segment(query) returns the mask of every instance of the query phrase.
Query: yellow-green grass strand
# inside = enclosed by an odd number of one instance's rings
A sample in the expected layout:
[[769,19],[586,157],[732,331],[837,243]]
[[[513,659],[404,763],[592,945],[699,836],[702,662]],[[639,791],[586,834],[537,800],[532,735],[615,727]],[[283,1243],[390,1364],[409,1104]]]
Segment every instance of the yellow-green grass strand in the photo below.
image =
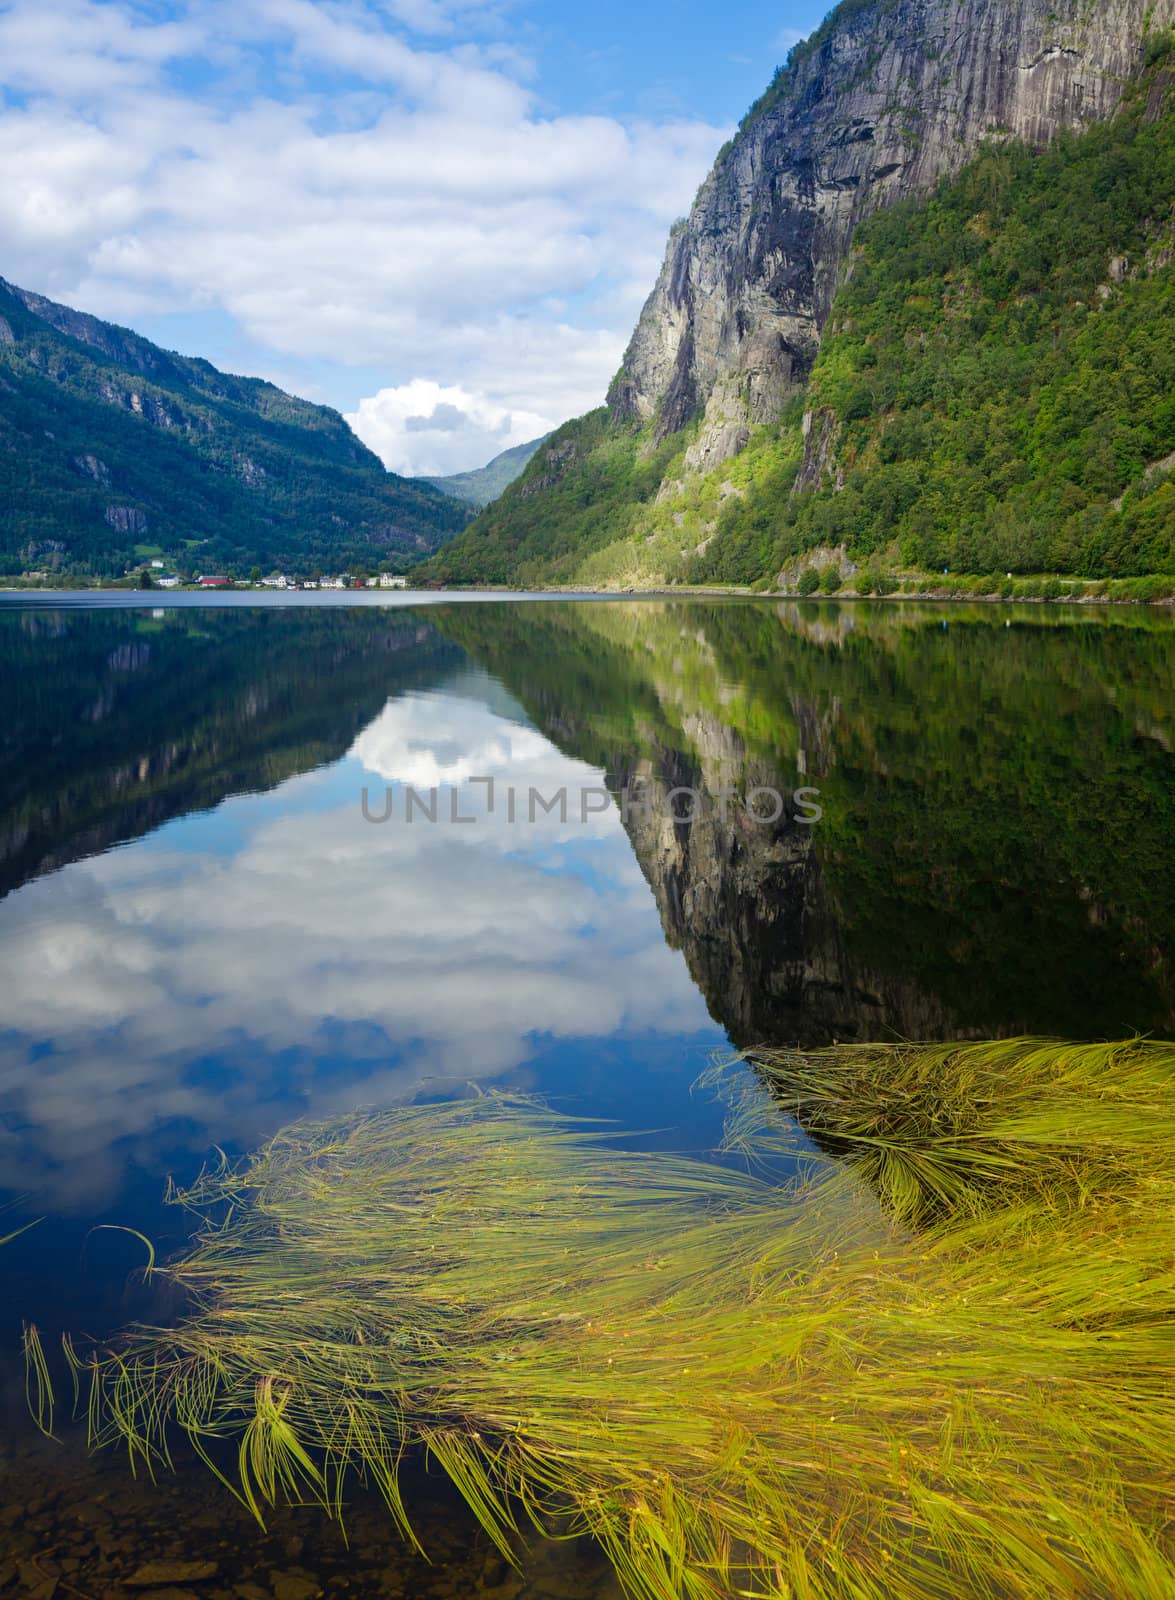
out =
[[[222,1441],[244,1451],[239,1484],[261,1516],[269,1499],[313,1500],[343,1518],[349,1478],[367,1476],[395,1509],[402,1452],[429,1446],[501,1545],[512,1549],[517,1516],[600,1539],[627,1590],[642,1600],[726,1600],[733,1594],[837,1600],[943,1600],[955,1596],[1159,1596],[1175,1591],[1165,1497],[1172,1459],[1170,1159],[1142,1123],[1170,1115],[1171,1054],[1114,1046],[1098,1074],[1056,1045],[1057,1078],[1117,1110],[1112,1148],[1078,1105],[1050,1144],[1047,1095],[1035,1138],[1000,1138],[1047,1078],[1049,1046],[1000,1042],[983,1060],[906,1063],[887,1086],[892,1056],[851,1057],[853,1093],[903,1110],[884,1147],[900,1151],[904,1125],[924,1148],[928,1109],[944,1123],[947,1182],[932,1204],[879,1202],[850,1150],[847,1168],[816,1158],[791,1185],[698,1159],[627,1154],[535,1103],[492,1097],[294,1126],[236,1170],[222,1164],[181,1198],[203,1221],[190,1255],[163,1269],[190,1296],[190,1314],[174,1329],[137,1328],[92,1359],[97,1443],[120,1440],[136,1460],[162,1461],[175,1424],[213,1460]],[[809,1058],[804,1092],[845,1121],[845,1063]],[[1007,1079],[1022,1056],[1032,1092],[991,1092],[994,1062]],[[773,1097],[760,1087],[735,1118],[764,1117]],[[1009,1191],[992,1190],[988,1173],[1016,1159]],[[981,1181],[956,1150],[981,1150]]]

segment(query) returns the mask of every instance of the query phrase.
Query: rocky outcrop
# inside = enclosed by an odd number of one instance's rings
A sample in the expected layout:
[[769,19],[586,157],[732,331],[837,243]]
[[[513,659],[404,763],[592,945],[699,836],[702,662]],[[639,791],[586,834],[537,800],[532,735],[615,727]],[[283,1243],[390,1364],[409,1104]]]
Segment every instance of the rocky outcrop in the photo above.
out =
[[109,469],[104,461],[92,454],[86,454],[73,458],[72,465],[75,471],[82,477],[91,479],[104,486],[109,485],[110,479]]
[[1174,0],[848,0],[809,41],[798,49],[706,178],[687,221],[673,231],[661,272],[608,397],[614,413],[655,425],[662,437],[701,415],[702,429],[687,454],[687,468],[709,470],[742,447],[752,427],[775,420],[806,379],[841,276],[855,224],[877,207],[929,190],[938,179],[959,169],[984,139],[1014,137],[1041,146],[1060,130],[1112,115],[1130,78],[1142,66],[1145,31],[1175,22]]
[[530,477],[519,488],[519,498],[527,498],[547,487],[551,486],[558,482],[566,465],[577,456],[577,446],[573,440],[567,439],[546,449],[543,455],[544,469],[539,475]]
[[118,533],[137,535],[145,534],[148,530],[149,520],[144,512],[138,509],[122,506],[107,506],[104,516],[106,524]]

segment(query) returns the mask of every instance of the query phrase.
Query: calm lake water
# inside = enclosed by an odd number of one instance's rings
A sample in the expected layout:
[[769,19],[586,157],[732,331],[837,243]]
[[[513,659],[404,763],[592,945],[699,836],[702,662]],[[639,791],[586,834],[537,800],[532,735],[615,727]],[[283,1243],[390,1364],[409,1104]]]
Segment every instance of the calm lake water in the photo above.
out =
[[670,600],[337,605],[33,603],[7,597],[0,618],[0,1234],[43,1219],[3,1248],[3,1343],[10,1425],[0,1564],[34,1592],[49,1551],[80,1593],[98,1596],[139,1560],[213,1553],[221,1575],[202,1595],[314,1594],[612,1594],[599,1560],[577,1549],[540,1552],[522,1580],[504,1574],[431,1482],[443,1559],[430,1569],[407,1566],[374,1509],[349,1550],[313,1520],[279,1519],[265,1536],[184,1475],[159,1490],[30,1440],[16,1373],[21,1320],[100,1336],[145,1309],[139,1242],[101,1223],[140,1229],[166,1254],[184,1243],[185,1215],[160,1203],[168,1176],[187,1183],[217,1148],[237,1158],[295,1118],[501,1087],[539,1092],[559,1109],[612,1121],[641,1147],[710,1151],[721,1134],[721,1108],[692,1086],[714,1051],[763,1043],[1048,1033],[1087,1038],[1175,1033],[1175,617],[1160,611]]

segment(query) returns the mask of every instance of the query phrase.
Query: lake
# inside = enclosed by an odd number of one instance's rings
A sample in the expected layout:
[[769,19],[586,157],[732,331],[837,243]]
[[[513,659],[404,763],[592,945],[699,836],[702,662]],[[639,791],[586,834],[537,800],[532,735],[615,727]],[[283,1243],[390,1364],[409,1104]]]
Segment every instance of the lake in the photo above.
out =
[[1,1497],[26,1591],[55,1559],[76,1593],[104,1594],[130,1562],[210,1556],[221,1570],[201,1594],[305,1600],[312,1594],[603,1596],[617,1592],[600,1556],[581,1546],[542,1545],[516,1580],[433,1475],[417,1487],[439,1558],[431,1568],[404,1554],[376,1507],[361,1502],[350,1548],[324,1520],[280,1513],[265,1534],[185,1460],[157,1490],[119,1463],[41,1442],[25,1421],[20,1325],[105,1337],[133,1317],[165,1315],[140,1280],[144,1234],[164,1257],[183,1247],[192,1219],[163,1200],[167,1180],[189,1185],[207,1162],[236,1161],[294,1121],[503,1090],[539,1095],[555,1110],[608,1124],[621,1147],[715,1157],[725,1109],[698,1080],[714,1056],[757,1046],[893,1039],[1175,1036],[1175,619],[1169,610],[676,599],[323,598],[316,603],[7,595],[0,602],[0,1235],[32,1225],[2,1248],[8,1471]]

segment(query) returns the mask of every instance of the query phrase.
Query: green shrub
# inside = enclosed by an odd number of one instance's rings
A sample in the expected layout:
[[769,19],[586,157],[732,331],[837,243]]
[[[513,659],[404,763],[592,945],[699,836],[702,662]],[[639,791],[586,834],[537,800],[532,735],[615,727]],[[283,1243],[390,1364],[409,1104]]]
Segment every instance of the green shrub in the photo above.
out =
[[1050,577],[1044,581],[1041,587],[1041,598],[1047,601],[1055,601],[1061,599],[1066,593],[1066,587],[1057,577]]
[[837,592],[842,584],[842,577],[839,567],[832,565],[828,565],[822,571],[819,578],[820,587],[826,593],[831,594]]
[[816,568],[810,566],[805,569],[799,579],[797,587],[800,595],[812,595],[820,586],[820,575]]
[[1144,44],[1144,60],[1148,68],[1156,65],[1175,50],[1175,28],[1166,28],[1147,34]]
[[1119,580],[1113,583],[1110,596],[1115,599],[1149,603],[1168,598],[1175,592],[1175,579],[1160,574]]

